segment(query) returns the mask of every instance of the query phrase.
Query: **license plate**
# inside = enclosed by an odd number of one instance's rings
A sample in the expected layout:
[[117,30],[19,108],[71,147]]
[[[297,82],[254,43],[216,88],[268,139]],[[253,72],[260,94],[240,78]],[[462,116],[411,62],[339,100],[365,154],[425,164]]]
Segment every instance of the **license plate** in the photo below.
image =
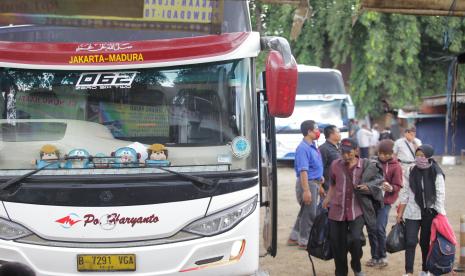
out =
[[124,271],[136,271],[136,258],[135,254],[109,254],[107,255],[77,255],[77,270],[81,272],[101,272]]

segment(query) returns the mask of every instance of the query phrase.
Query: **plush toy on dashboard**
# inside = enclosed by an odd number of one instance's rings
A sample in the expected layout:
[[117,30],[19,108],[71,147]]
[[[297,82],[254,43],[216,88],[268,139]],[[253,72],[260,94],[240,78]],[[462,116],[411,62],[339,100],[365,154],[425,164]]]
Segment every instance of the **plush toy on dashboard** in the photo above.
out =
[[167,160],[168,156],[168,151],[164,145],[162,144],[152,144],[147,150],[148,155],[148,159],[145,162],[147,167],[162,166],[169,166],[171,162]]
[[110,164],[109,163],[110,161],[106,155],[102,153],[98,153],[93,156],[93,166],[96,168],[109,168]]
[[113,159],[112,167],[137,167],[139,164],[140,154],[136,152],[137,151],[132,148],[128,147],[123,147],[118,149],[114,152],[112,152],[111,157],[112,155]]
[[60,153],[56,146],[49,144],[45,144],[40,150],[40,160],[36,160],[35,162],[37,169],[40,169],[46,166],[46,169],[55,169],[60,168],[60,164],[59,160],[60,156]]
[[88,151],[84,149],[72,149],[66,156],[67,161],[66,162],[64,168],[70,169],[71,168],[89,168],[92,166],[90,162],[90,155]]

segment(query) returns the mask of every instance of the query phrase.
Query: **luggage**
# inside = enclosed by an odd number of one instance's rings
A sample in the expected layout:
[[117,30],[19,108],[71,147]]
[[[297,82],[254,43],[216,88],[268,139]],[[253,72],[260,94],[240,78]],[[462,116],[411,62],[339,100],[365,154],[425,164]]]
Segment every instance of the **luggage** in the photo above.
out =
[[329,260],[333,258],[329,239],[329,229],[328,210],[323,209],[320,214],[316,217],[313,225],[311,230],[309,240],[307,246],[307,251],[309,255],[324,260]]
[[427,267],[430,273],[434,275],[441,275],[449,273],[453,270],[455,255],[456,250],[455,245],[441,235],[441,234],[437,233],[436,238],[433,242],[429,253],[427,259]]
[[390,253],[393,253],[405,250],[405,224],[403,223],[399,223],[392,226],[391,230],[388,235],[386,241],[386,251]]

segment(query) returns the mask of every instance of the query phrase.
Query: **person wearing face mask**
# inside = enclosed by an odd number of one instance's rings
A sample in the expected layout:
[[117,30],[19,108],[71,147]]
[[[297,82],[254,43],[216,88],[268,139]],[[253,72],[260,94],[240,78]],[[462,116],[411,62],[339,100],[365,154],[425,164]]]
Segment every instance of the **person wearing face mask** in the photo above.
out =
[[412,275],[415,255],[415,249],[418,242],[418,233],[420,230],[420,238],[419,242],[422,254],[422,271],[419,275],[428,275],[428,270],[426,264],[426,260],[430,243],[431,225],[434,218],[438,213],[446,215],[444,204],[445,200],[445,177],[443,171],[432,157],[434,153],[434,149],[431,145],[425,144],[418,147],[415,153],[415,164],[410,171],[409,176],[409,183],[402,188],[399,196],[400,204],[397,217],[397,222],[405,221],[406,230],[405,235],[406,244],[405,257],[405,275]]
[[317,211],[319,184],[324,181],[323,176],[323,165],[321,155],[315,143],[319,139],[320,133],[318,126],[313,120],[307,120],[301,123],[301,131],[304,137],[296,149],[294,165],[297,179],[296,184],[296,195],[298,203],[301,207],[287,243],[290,246],[297,245],[299,249],[306,250],[309,236]]

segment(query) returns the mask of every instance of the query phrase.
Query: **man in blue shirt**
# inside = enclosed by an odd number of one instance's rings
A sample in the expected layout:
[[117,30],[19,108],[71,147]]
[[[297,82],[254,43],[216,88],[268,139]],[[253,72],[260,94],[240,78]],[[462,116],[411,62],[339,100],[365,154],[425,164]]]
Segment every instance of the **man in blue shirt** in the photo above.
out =
[[323,165],[320,153],[314,141],[317,141],[320,135],[320,132],[316,123],[312,120],[307,120],[301,123],[301,131],[304,137],[302,141],[296,149],[294,165],[297,177],[296,186],[296,194],[298,203],[301,207],[288,241],[288,245],[298,245],[298,249],[306,249],[311,228],[317,212],[319,184],[323,181]]

